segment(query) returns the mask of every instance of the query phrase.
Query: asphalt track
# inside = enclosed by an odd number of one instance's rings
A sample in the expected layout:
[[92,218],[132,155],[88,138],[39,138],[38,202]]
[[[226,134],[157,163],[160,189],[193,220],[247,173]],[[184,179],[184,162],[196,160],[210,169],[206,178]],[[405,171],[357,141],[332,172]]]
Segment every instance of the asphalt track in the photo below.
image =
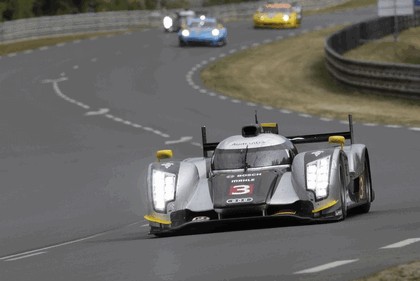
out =
[[0,137],[1,141],[0,178],[0,280],[315,280],[351,280],[394,265],[420,258],[420,189],[418,177],[420,153],[420,129],[388,125],[355,124],[356,142],[366,143],[370,150],[373,182],[377,197],[369,214],[350,217],[345,222],[316,225],[286,225],[236,229],[228,231],[156,239],[148,235],[142,199],[144,172],[157,149],[172,148],[177,159],[200,154],[200,126],[207,125],[210,142],[238,132],[243,124],[253,123],[256,108],[261,121],[278,121],[282,134],[289,135],[345,130],[345,123],[231,99],[204,89],[198,77],[200,69],[210,62],[231,53],[311,30],[337,24],[357,22],[375,16],[374,7],[326,15],[306,17],[299,30],[254,30],[249,22],[228,23],[229,41],[227,46],[220,48],[193,47],[178,48],[176,35],[156,30],[148,30],[111,37],[74,42],[0,57]]

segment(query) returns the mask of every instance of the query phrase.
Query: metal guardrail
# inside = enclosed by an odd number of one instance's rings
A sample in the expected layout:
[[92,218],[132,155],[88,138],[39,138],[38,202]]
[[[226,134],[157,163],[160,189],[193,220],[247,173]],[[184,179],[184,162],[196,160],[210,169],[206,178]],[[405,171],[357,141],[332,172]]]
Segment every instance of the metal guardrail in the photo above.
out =
[[[162,25],[162,20],[163,16],[177,10],[159,11],[151,11],[138,10],[134,11],[110,12],[77,14],[72,15],[41,17],[11,21],[0,23],[0,43],[18,41],[43,37],[56,36],[68,34],[92,32],[117,30],[142,27],[158,27]],[[213,15],[223,20],[240,19],[244,19],[249,18],[251,21],[251,16],[260,5],[267,1],[258,1],[254,2],[247,2],[235,4],[206,7],[202,9]],[[311,10],[342,3],[348,0],[298,0],[304,9]],[[285,0],[290,2],[291,0]]]
[[[326,64],[327,68],[331,75],[339,81],[349,85],[361,88],[385,92],[389,94],[394,94],[420,98],[420,65],[360,61],[343,57],[342,54],[363,44],[368,41],[378,39],[394,33],[394,17],[384,17],[353,25],[335,33],[326,39],[325,46]],[[413,16],[401,16],[397,18],[398,22],[399,30],[403,30],[412,27],[420,26],[420,13]]]

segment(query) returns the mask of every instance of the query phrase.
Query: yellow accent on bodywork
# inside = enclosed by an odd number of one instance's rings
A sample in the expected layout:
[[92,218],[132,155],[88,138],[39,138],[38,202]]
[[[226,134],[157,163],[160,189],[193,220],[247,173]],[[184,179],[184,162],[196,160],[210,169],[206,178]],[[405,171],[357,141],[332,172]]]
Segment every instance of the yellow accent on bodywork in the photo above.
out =
[[341,136],[330,136],[328,140],[329,143],[340,144],[341,146],[341,148],[342,150],[345,142],[345,137]]
[[261,126],[264,127],[269,127],[273,128],[277,127],[277,123],[261,123]]
[[312,213],[316,213],[329,208],[333,206],[338,203],[338,200],[335,200],[319,208],[313,210]]
[[163,224],[170,225],[171,223],[171,222],[166,220],[155,217],[151,215],[145,215],[144,217],[147,221]]
[[275,215],[294,215],[297,213],[294,211],[280,211],[274,214]]
[[167,159],[167,158],[171,158],[173,157],[173,153],[172,150],[160,150],[156,152],[156,156],[158,160]]
[[271,123],[261,123],[261,127],[263,128],[264,132],[272,133],[277,134],[278,134],[278,124],[273,122]]

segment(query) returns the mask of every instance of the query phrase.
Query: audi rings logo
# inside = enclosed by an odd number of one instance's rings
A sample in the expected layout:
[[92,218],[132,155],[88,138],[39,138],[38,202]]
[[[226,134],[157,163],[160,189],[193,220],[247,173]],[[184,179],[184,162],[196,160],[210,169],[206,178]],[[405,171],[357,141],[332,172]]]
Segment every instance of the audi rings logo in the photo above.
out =
[[246,198],[235,198],[229,199],[225,202],[228,204],[232,204],[245,203],[249,203],[253,201],[253,198],[252,197],[248,197]]

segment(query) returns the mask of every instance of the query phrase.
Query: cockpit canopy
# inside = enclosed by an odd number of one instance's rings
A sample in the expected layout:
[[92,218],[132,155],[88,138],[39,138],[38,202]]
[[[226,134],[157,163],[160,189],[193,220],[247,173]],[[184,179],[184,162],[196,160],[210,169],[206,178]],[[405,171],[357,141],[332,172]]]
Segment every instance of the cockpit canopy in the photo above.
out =
[[273,134],[263,134],[253,137],[233,136],[221,142],[217,147],[214,152],[212,160],[212,170],[227,170],[240,169],[257,168],[274,166],[291,164],[296,152],[295,146],[287,139],[281,136]]

